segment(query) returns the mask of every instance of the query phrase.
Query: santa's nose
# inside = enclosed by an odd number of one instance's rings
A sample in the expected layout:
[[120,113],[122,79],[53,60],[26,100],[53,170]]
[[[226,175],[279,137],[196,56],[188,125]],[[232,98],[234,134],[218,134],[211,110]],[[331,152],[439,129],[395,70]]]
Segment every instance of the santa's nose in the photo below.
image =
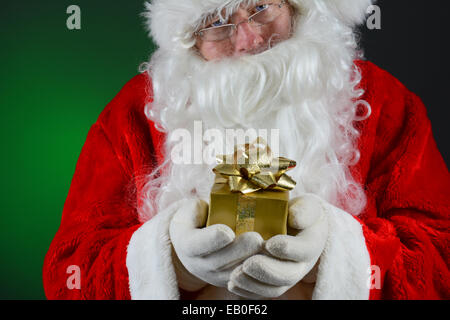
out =
[[244,54],[252,51],[258,48],[262,45],[264,41],[262,37],[259,33],[257,29],[256,29],[247,22],[244,17],[239,17],[243,20],[238,24],[235,36],[235,41],[234,45],[236,54]]
[[246,53],[254,50],[258,48],[263,42],[263,38],[247,23],[241,23],[237,28],[236,34],[235,51],[238,53]]

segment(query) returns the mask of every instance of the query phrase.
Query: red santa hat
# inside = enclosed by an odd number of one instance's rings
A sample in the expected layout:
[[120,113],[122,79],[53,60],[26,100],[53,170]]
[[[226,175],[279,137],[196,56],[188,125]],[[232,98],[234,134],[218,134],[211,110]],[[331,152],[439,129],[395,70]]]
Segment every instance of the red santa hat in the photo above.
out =
[[[194,45],[193,34],[201,22],[208,15],[221,12],[225,9],[227,13],[231,13],[235,8],[244,3],[255,3],[260,0],[154,0],[151,2],[146,3],[146,10],[144,14],[147,20],[147,26],[153,39],[159,47],[164,49],[185,48],[190,48]],[[287,0],[298,12],[302,12],[305,15],[315,11],[322,15],[329,17],[331,16],[352,27],[363,22],[367,9],[374,0]]]

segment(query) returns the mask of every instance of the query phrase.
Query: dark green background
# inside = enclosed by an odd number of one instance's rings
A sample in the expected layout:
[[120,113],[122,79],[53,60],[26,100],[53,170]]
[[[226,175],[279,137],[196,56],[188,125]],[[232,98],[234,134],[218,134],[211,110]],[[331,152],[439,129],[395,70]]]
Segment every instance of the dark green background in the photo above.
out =
[[[43,258],[59,225],[63,206],[79,154],[89,128],[93,124],[104,107],[130,78],[137,74],[139,64],[146,61],[154,48],[145,31],[143,19],[139,15],[143,9],[143,0],[11,1],[3,1],[0,10],[0,90],[2,154],[1,159],[2,176],[1,193],[2,208],[0,238],[0,299],[45,299],[42,284],[42,270]],[[448,134],[447,117],[442,116],[442,111],[448,109],[448,71],[445,64],[448,59],[443,39],[447,39],[445,11],[406,0],[379,1],[383,11],[382,30],[370,31],[362,28],[368,57],[377,64],[391,72],[424,100],[433,124],[433,131],[446,160],[449,154],[447,138]],[[71,3],[81,7],[82,29],[73,31],[66,29],[66,9]],[[435,81],[444,74],[446,81]]]
[[[1,159],[2,177],[1,193],[2,205],[0,241],[0,252],[2,256],[0,267],[0,299],[36,299],[45,298],[42,286],[42,266],[45,253],[59,225],[62,210],[78,156],[89,129],[104,107],[130,78],[137,74],[139,64],[147,60],[153,48],[143,26],[144,21],[139,15],[143,10],[143,1],[6,1],[2,2],[0,17],[1,48],[0,53],[0,102],[2,118],[1,132],[3,151]],[[66,7],[75,3],[81,7],[82,30],[69,31],[66,26]]]

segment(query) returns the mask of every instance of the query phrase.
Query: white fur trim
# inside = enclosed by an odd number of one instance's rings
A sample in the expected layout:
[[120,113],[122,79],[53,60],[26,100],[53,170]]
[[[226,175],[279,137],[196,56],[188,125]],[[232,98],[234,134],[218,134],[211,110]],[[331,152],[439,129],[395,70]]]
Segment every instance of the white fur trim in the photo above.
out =
[[351,215],[333,206],[326,204],[325,209],[328,216],[329,226],[329,234],[325,248],[320,258],[320,262],[318,269],[317,278],[313,295],[313,299],[324,300],[368,300],[370,291],[369,285],[370,273],[370,256],[366,246],[361,224]]
[[[366,245],[361,224],[349,214],[329,204],[324,204],[329,224],[329,233],[325,248],[320,258],[320,263],[318,267],[317,278],[312,298],[319,300],[365,300],[369,298],[370,258]],[[180,295],[172,258],[172,248],[169,235],[169,224],[177,208],[173,206],[154,217],[139,228],[133,235],[129,243],[126,262],[129,275],[129,282],[131,298],[135,300],[147,299],[152,300],[164,299],[171,300],[179,299]]]
[[179,299],[179,290],[176,275],[172,261],[172,249],[169,234],[169,229],[170,221],[176,211],[176,207],[172,206],[158,214],[135,231],[129,243],[127,251],[126,265],[128,269],[129,279],[130,295],[133,300],[174,300]]
[[[256,1],[253,0],[153,0],[150,4],[148,1],[145,5],[145,10],[143,14],[146,19],[147,27],[152,37],[160,48],[166,49],[183,48],[189,48],[193,46],[192,35],[198,23],[206,14],[210,14],[222,9],[228,9],[233,8],[243,2]],[[313,10],[324,16],[333,16],[349,26],[353,26],[363,22],[367,9],[373,2],[373,0],[288,0],[290,4],[305,14]]]

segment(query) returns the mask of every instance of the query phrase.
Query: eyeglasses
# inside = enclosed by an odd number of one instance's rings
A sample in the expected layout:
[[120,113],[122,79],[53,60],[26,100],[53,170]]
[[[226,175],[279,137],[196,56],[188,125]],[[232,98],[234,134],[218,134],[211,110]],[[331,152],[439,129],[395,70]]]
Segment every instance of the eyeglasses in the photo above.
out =
[[195,32],[194,35],[200,38],[204,41],[221,41],[231,37],[237,29],[240,24],[247,22],[250,26],[259,27],[274,22],[283,12],[282,8],[286,4],[286,0],[284,0],[279,3],[271,3],[256,5],[248,10],[250,15],[247,19],[236,24],[224,24],[226,21],[217,20],[210,24],[211,27],[204,28]]

